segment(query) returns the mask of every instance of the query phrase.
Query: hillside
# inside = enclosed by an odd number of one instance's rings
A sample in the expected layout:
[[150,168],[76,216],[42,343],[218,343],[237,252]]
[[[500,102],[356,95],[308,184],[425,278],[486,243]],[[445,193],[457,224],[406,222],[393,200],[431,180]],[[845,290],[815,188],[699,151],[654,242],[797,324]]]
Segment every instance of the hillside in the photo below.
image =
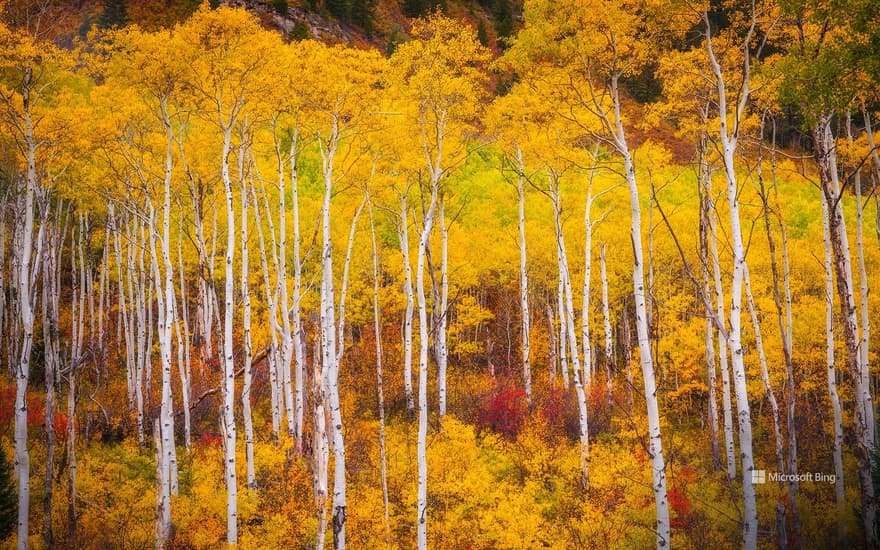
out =
[[[372,46],[384,51],[407,37],[412,20],[437,9],[474,27],[484,45],[497,49],[503,46],[502,41],[513,33],[522,8],[520,0],[268,0],[204,0],[215,6],[224,5],[244,8],[257,15],[264,25],[281,33],[286,39],[295,40],[310,37],[329,43],[342,43],[361,47]],[[198,8],[202,0],[77,0],[68,2],[47,3],[50,9],[46,19],[53,21],[50,31],[58,40],[67,41],[76,35],[83,36],[91,29],[132,23],[147,28],[167,26],[184,20]],[[35,3],[31,0],[10,0],[9,12],[24,20]]]

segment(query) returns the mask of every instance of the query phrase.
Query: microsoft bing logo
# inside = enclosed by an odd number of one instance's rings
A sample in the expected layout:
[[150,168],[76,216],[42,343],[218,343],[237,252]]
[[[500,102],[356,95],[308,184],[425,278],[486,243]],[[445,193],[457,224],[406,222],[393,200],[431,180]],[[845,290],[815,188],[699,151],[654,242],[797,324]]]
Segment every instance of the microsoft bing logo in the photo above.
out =
[[766,470],[757,470],[755,469],[751,471],[751,479],[753,484],[766,484]]

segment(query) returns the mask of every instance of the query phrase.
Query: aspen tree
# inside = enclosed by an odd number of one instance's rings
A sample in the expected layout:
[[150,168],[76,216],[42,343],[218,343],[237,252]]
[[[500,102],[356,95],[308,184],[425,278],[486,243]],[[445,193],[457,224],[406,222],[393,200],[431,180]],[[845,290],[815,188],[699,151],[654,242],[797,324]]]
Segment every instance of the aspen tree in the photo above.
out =
[[387,473],[386,442],[385,435],[385,410],[383,376],[383,361],[381,327],[381,313],[379,293],[380,289],[379,283],[380,267],[379,250],[376,242],[372,200],[368,198],[371,243],[372,252],[373,298],[374,332],[376,352],[377,401],[379,418],[380,470],[383,499],[386,538],[390,543],[389,503]]
[[825,10],[807,3],[780,4],[780,11],[786,24],[785,35],[792,42],[784,57],[779,60],[781,80],[777,96],[784,104],[796,107],[809,129],[818,181],[825,202],[836,287],[844,336],[846,365],[853,383],[854,409],[854,443],[860,483],[861,521],[866,547],[877,546],[876,490],[872,474],[872,454],[876,449],[875,418],[869,368],[860,351],[860,317],[855,298],[852,256],[843,207],[845,197],[838,166],[837,148],[832,129],[837,114],[846,110],[861,84],[853,76],[860,71],[853,66],[852,50],[862,48],[858,44],[863,38],[852,25],[853,20],[870,19],[865,5],[854,3],[841,10]]
[[235,196],[230,175],[229,157],[232,151],[232,131],[247,115],[249,104],[262,85],[263,72],[269,61],[258,52],[278,47],[280,42],[276,36],[260,28],[256,19],[245,11],[222,8],[212,11],[206,4],[183,25],[175,29],[182,39],[183,58],[181,62],[188,65],[187,83],[206,104],[203,116],[217,128],[222,136],[222,148],[220,154],[220,171],[223,184],[226,221],[222,355],[223,381],[221,385],[223,398],[222,423],[224,438],[224,463],[227,494],[227,542],[235,545],[238,541],[238,484],[235,455],[237,434],[234,414],[235,380],[233,326],[235,303],[234,260],[236,244],[236,223]]
[[237,162],[241,196],[241,234],[240,238],[241,256],[241,289],[243,308],[244,353],[243,384],[241,397],[245,434],[246,456],[246,470],[247,488],[256,489],[256,476],[254,462],[254,434],[251,391],[252,385],[252,366],[253,354],[251,328],[251,319],[252,311],[249,282],[250,271],[249,266],[248,232],[249,210],[249,197],[246,173],[246,152],[249,146],[249,137],[244,135],[244,129],[240,138]]
[[[551,89],[557,90],[563,101],[562,113],[576,113],[568,116],[591,136],[613,149],[622,164],[622,170],[630,195],[631,229],[630,233],[634,259],[633,282],[636,321],[646,400],[652,475],[656,509],[656,541],[658,549],[670,546],[669,506],[666,485],[666,466],[664,458],[655,372],[648,331],[644,252],[642,243],[641,206],[635,165],[628,141],[626,125],[622,115],[620,87],[621,79],[643,67],[653,46],[652,39],[659,26],[660,5],[650,2],[638,2],[622,5],[595,2],[561,3],[534,0],[525,3],[525,25],[507,58],[531,78],[552,82]],[[668,29],[668,19],[662,17],[664,26]]]
[[[727,182],[727,194],[734,261],[731,288],[730,322],[727,337],[727,343],[730,353],[737,407],[744,507],[743,534],[744,548],[755,548],[757,544],[758,516],[752,473],[754,462],[751,419],[741,338],[742,288],[747,269],[739,209],[739,188],[734,163],[734,159],[742,121],[749,98],[751,81],[751,53],[749,44],[757,24],[756,15],[753,8],[750,25],[742,44],[742,61],[737,102],[731,108],[727,96],[728,80],[715,54],[708,12],[703,13],[706,31],[705,44],[711,70],[716,86],[716,99],[719,112],[719,133],[724,171]],[[728,126],[728,117],[732,117],[732,128]]]
[[[758,152],[756,171],[758,183],[758,191],[762,204],[763,218],[769,246],[771,271],[773,278],[773,294],[786,370],[785,394],[788,456],[785,469],[790,475],[788,498],[788,504],[791,511],[796,546],[801,547],[800,523],[795,497],[798,492],[798,456],[796,414],[796,405],[793,351],[792,304],[787,230],[778,205],[778,197],[773,212],[779,224],[782,267],[782,288],[780,292],[780,275],[777,263],[776,246],[770,219],[771,211],[768,194],[765,188],[762,163],[763,159],[763,147]],[[771,177],[772,191],[777,194],[777,181],[775,149],[776,137],[776,123],[774,119],[773,123],[771,145]],[[761,134],[763,135],[764,118],[762,115],[762,125]]]
[[606,246],[604,242],[600,249],[600,263],[602,287],[602,299],[603,319],[605,338],[605,365],[606,387],[606,397],[609,408],[613,405],[613,380],[612,376],[613,360],[613,347],[612,332],[610,318],[608,292],[608,281],[606,263]]
[[831,410],[834,421],[834,437],[831,449],[831,456],[834,463],[834,496],[837,502],[838,526],[838,538],[842,540],[845,536],[840,519],[846,506],[846,497],[844,491],[843,464],[843,418],[840,406],[840,398],[837,392],[837,369],[834,356],[834,278],[832,267],[831,238],[828,221],[828,205],[822,197],[822,241],[825,251],[825,369],[827,373],[828,389],[828,395],[831,400]]
[[46,469],[43,505],[44,523],[43,536],[46,546],[52,548],[55,543],[52,521],[52,510],[55,468],[55,435],[56,391],[59,384],[61,365],[60,349],[59,298],[61,283],[60,259],[66,234],[66,222],[69,214],[62,216],[61,211],[65,210],[69,213],[69,209],[58,205],[54,219],[50,220],[46,230],[46,243],[43,250],[42,269],[42,315],[46,396],[45,413],[46,439]]
[[411,416],[415,409],[415,403],[412,385],[413,320],[414,310],[414,299],[412,267],[409,255],[409,230],[407,196],[408,189],[400,194],[400,222],[398,226],[398,234],[404,267],[404,282],[403,289],[406,301],[406,308],[404,313],[403,332],[404,358],[404,389],[408,410]]
[[462,162],[468,153],[462,132],[479,112],[485,78],[483,66],[488,59],[488,53],[478,42],[474,33],[442,15],[436,14],[424,20],[416,20],[412,30],[414,39],[400,46],[391,57],[388,78],[408,120],[412,123],[418,150],[423,156],[429,187],[424,191],[431,194],[421,227],[417,259],[416,280],[420,327],[420,349],[418,402],[419,418],[417,454],[418,468],[417,513],[417,547],[421,550],[427,548],[427,467],[426,444],[428,424],[427,398],[428,352],[429,348],[424,276],[425,257],[438,206],[443,178],[451,168]]
[[[564,302],[560,304],[561,308],[561,322],[565,329],[562,337],[563,341],[567,338],[572,361],[573,379],[578,402],[579,422],[581,483],[585,488],[589,486],[589,435],[588,414],[586,401],[584,377],[578,352],[577,339],[574,328],[574,315],[571,282],[566,250],[562,228],[559,183],[559,175],[551,171],[551,186],[550,195],[553,203],[557,248],[557,254],[560,276],[563,288]],[[589,249],[586,254],[589,259],[590,255]],[[587,242],[588,248],[591,243]]]
[[530,324],[529,291],[527,264],[525,220],[525,178],[522,151],[518,146],[516,151],[517,167],[518,228],[519,234],[520,268],[520,304],[522,319],[521,331],[523,372],[525,393],[528,404],[532,406],[532,381],[530,357]]

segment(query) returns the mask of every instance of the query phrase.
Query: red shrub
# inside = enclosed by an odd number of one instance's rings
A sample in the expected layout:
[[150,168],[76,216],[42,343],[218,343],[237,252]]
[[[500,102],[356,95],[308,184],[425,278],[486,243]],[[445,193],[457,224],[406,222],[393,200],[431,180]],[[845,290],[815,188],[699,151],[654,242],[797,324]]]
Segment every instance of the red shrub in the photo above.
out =
[[489,429],[509,438],[515,438],[522,428],[528,413],[528,408],[524,389],[499,386],[494,391],[484,398],[478,418],[477,424],[480,429]]
[[202,447],[208,447],[219,446],[222,442],[222,438],[220,434],[216,433],[203,433],[200,438],[199,443]]
[[11,429],[14,416],[15,392],[15,387],[11,386],[0,390],[0,426],[3,429]]
[[671,527],[676,528],[685,528],[690,525],[692,517],[692,504],[684,489],[676,485],[672,485],[669,489],[668,494],[668,501],[672,512],[670,520]]
[[[29,393],[27,397],[27,423],[29,432],[33,434],[44,429],[45,423],[45,394]],[[0,390],[0,429],[9,430],[13,429],[14,422],[16,390],[14,385]],[[67,416],[58,410],[59,404],[56,393],[56,410],[54,418],[54,426],[56,435],[62,435],[66,432],[68,420]]]
[[28,396],[27,403],[27,424],[29,430],[43,426],[45,422],[45,410],[43,402],[31,396]]

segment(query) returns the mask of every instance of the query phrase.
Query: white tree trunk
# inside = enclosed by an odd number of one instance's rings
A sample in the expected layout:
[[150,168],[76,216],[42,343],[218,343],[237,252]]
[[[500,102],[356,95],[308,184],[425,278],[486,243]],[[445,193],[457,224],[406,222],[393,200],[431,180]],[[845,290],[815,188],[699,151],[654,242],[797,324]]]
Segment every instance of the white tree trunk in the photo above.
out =
[[[721,470],[720,449],[718,434],[719,428],[717,401],[717,382],[716,375],[717,369],[715,351],[715,329],[712,319],[714,312],[707,303],[706,308],[705,349],[708,394],[707,419],[712,447],[713,465],[716,471]],[[709,270],[709,227],[712,204],[709,195],[711,175],[706,157],[707,140],[704,134],[700,144],[700,180],[698,184],[701,204],[700,209],[700,255],[703,272],[703,294],[707,297],[712,295]]]
[[[561,278],[563,282],[565,301],[561,318],[563,323],[566,328],[565,333],[568,338],[568,348],[571,354],[573,377],[578,404],[579,418],[580,457],[581,482],[584,487],[589,487],[589,430],[584,378],[579,356],[575,329],[572,287],[560,216],[561,210],[559,189],[557,180],[553,193],[558,259]],[[591,254],[589,248],[591,243],[587,240],[587,250],[585,254],[589,270]],[[585,335],[585,342],[589,342],[589,326]],[[588,282],[584,288],[589,295]],[[589,221],[589,210],[586,215]],[[588,370],[589,366],[583,369]]]
[[658,550],[670,547],[670,535],[669,509],[658,400],[654,366],[651,351],[648,326],[641,223],[641,208],[634,164],[625,137],[621,112],[618,84],[618,76],[613,76],[611,82],[611,93],[614,110],[614,137],[616,149],[623,159],[625,177],[629,188],[631,213],[631,240],[634,258],[633,281],[637,332],[644,383],[649,433],[649,447],[652,464],[652,475],[657,519],[656,536]]
[[[860,372],[866,373],[864,384],[869,387],[870,381],[870,366],[869,362],[870,342],[869,288],[868,274],[866,266],[863,242],[863,223],[864,214],[861,177],[860,170],[855,170],[853,175],[856,207],[856,251],[859,269],[860,292],[861,336],[859,343]],[[848,113],[846,128],[850,144],[853,143],[850,126],[850,118]],[[867,428],[872,431],[871,440],[876,440],[876,425],[872,422]],[[873,404],[865,403],[866,411],[870,412],[871,418],[873,418]],[[873,149],[871,154],[876,156],[877,150]]]
[[[172,309],[172,314],[168,315],[166,308],[166,297],[163,291],[157,292],[159,307],[158,323],[162,381],[162,394],[160,414],[154,421],[154,437],[157,433],[161,439],[153,442],[158,452],[158,488],[156,496],[157,504],[156,548],[164,548],[167,543],[170,532],[170,523],[171,471],[173,440],[173,425],[166,417],[166,412],[170,417],[171,405],[171,391],[170,387],[172,354],[171,325],[173,318],[173,302],[168,304]],[[155,208],[150,202],[149,207],[149,238],[151,267],[154,280],[162,280],[156,250]],[[165,245],[163,237],[161,244],[163,258],[165,255]],[[157,421],[160,428],[155,427]]]
[[832,255],[830,235],[828,220],[828,206],[823,197],[822,203],[823,221],[824,263],[826,290],[825,296],[826,306],[826,361],[827,383],[832,409],[834,431],[832,453],[835,474],[835,496],[837,508],[838,539],[843,542],[846,536],[844,518],[847,506],[845,491],[842,451],[844,435],[843,430],[841,406],[837,390],[834,341],[834,316],[833,312],[834,292],[834,283],[832,269]]
[[[180,279],[180,302],[179,311],[176,317],[180,320],[176,325],[178,348],[179,375],[181,379],[181,389],[184,423],[184,430],[185,446],[188,452],[191,448],[191,424],[190,411],[191,389],[191,357],[188,305],[182,250],[182,238],[183,232],[181,227],[181,235],[178,241],[178,268]],[[179,357],[181,347],[183,351],[183,358]],[[182,322],[182,331],[179,323]]]
[[[345,547],[346,539],[346,506],[345,456],[342,419],[338,385],[338,370],[340,355],[338,351],[343,349],[345,345],[340,342],[337,350],[337,334],[332,256],[331,222],[330,209],[333,192],[333,172],[335,152],[339,141],[338,122],[334,117],[332,130],[325,147],[322,146],[322,162],[324,182],[324,196],[321,214],[322,223],[321,304],[322,359],[324,367],[324,388],[331,419],[331,432],[333,439],[334,465],[334,477],[332,525],[334,536],[334,548],[341,549]],[[339,327],[340,338],[344,328],[344,309],[341,308]],[[344,304],[344,290],[340,301]]]
[[436,334],[438,353],[438,378],[437,382],[438,392],[438,413],[441,418],[446,415],[447,403],[447,386],[446,382],[448,359],[447,335],[448,313],[448,228],[445,221],[445,200],[441,200],[439,204],[439,217],[438,222],[441,233],[441,284],[439,312],[439,321]]
[[[290,319],[290,301],[287,284],[287,264],[286,201],[286,193],[284,177],[284,165],[278,143],[276,141],[276,154],[278,162],[279,196],[279,238],[276,259],[276,273],[277,283],[280,294],[282,327],[281,334],[281,374],[288,435],[300,440],[297,436],[296,407],[291,370],[291,363],[293,358],[295,342],[300,339],[293,337]],[[299,293],[295,291],[294,296],[295,304],[293,309],[298,313],[299,309]],[[296,242],[295,251],[298,251],[298,238]],[[298,223],[298,209],[295,213]],[[294,282],[298,282],[297,276]]]
[[398,233],[404,266],[404,292],[406,300],[406,307],[404,315],[403,331],[404,357],[404,388],[408,411],[411,416],[414,412],[415,404],[412,383],[413,318],[414,312],[414,299],[411,262],[409,256],[408,221],[408,210],[406,193],[404,192],[400,197],[401,208],[400,213],[400,222]]
[[105,229],[105,236],[102,254],[101,267],[99,278],[98,328],[97,337],[97,348],[101,359],[104,377],[109,377],[109,371],[106,362],[105,307],[108,298],[107,294],[109,287],[109,278],[107,272],[109,268],[110,232]]
[[634,166],[627,150],[624,159],[625,172],[630,192],[631,214],[632,219],[631,236],[634,253],[634,267],[633,272],[636,324],[644,383],[649,431],[649,446],[652,462],[652,473],[657,515],[657,549],[667,548],[670,544],[669,508],[666,485],[665,463],[662,447],[662,439],[656,383],[648,331],[644,276],[644,268],[641,242],[641,218],[638,188],[636,183]]
[[136,359],[135,386],[137,410],[137,427],[139,444],[144,445],[144,379],[146,367],[148,361],[146,323],[147,325],[147,317],[146,313],[147,301],[144,285],[145,278],[143,264],[143,252],[146,247],[142,232],[137,229],[141,226],[139,221],[133,219],[129,236],[129,267],[128,271],[130,296],[136,311]]
[[170,502],[166,495],[166,491],[168,484],[167,471],[164,466],[163,460],[164,452],[162,445],[162,441],[161,418],[158,417],[153,420],[153,440],[155,449],[156,465],[156,491],[157,495],[156,510],[155,536],[154,547],[157,550],[164,550],[168,543],[170,537],[169,526],[165,519],[170,511]]
[[[334,548],[340,549],[346,546],[346,521],[347,509],[345,456],[343,423],[338,382],[339,367],[345,348],[345,311],[350,264],[356,230],[359,217],[366,203],[366,195],[355,213],[352,220],[343,271],[343,276],[340,291],[337,339],[335,346],[336,354],[327,378],[329,393],[328,402],[332,426],[334,461],[333,527],[334,531]],[[330,305],[333,306],[332,277],[332,263],[327,264],[330,271],[329,288]],[[327,198],[327,206],[329,209],[329,198]],[[325,235],[329,240],[329,232]]]
[[427,310],[424,275],[426,251],[430,234],[434,223],[434,217],[438,199],[438,179],[432,175],[430,204],[425,216],[420,238],[417,256],[416,285],[418,301],[420,340],[418,400],[419,414],[417,451],[418,473],[417,506],[417,549],[422,550],[427,550],[427,460],[426,453],[428,418],[427,388],[428,384],[428,352],[429,348]]
[[[740,220],[738,196],[739,190],[734,169],[735,137],[728,137],[725,118],[721,116],[721,134],[725,173],[727,181],[727,193],[730,216],[730,231],[734,260],[731,293],[730,326],[727,341],[730,353],[737,407],[744,507],[743,514],[743,546],[749,550],[757,547],[758,518],[754,485],[752,481],[751,473],[754,468],[751,421],[741,337],[742,289],[745,272],[747,268]],[[718,70],[720,104],[725,106],[722,112],[727,113],[724,99],[724,87]]]
[[313,419],[314,423],[313,442],[314,476],[314,488],[317,517],[316,550],[323,550],[325,542],[327,519],[329,447],[326,429],[326,423],[327,413],[325,403],[325,389],[326,375],[323,360],[318,359],[323,353],[323,329],[322,334],[319,336],[313,361],[314,368],[313,379]]
[[559,350],[556,341],[556,337],[555,318],[552,305],[548,297],[545,305],[545,309],[547,321],[548,335],[549,375],[549,382],[552,389],[556,384],[556,376],[558,368],[558,359],[557,355]]
[[233,263],[235,247],[235,207],[228,160],[231,147],[231,127],[223,127],[223,147],[221,173],[224,184],[227,222],[227,237],[225,257],[224,322],[223,343],[223,392],[222,421],[224,430],[225,478],[227,493],[227,543],[233,545],[238,543],[238,534],[236,453],[236,428],[234,414],[235,388],[235,373],[233,341],[234,295],[234,278]]
[[[69,541],[74,549],[77,544],[76,493],[77,463],[75,450],[76,430],[76,418],[75,414],[76,396],[76,370],[82,355],[84,324],[85,294],[85,276],[86,268],[83,244],[85,233],[84,227],[85,223],[81,217],[79,228],[79,239],[74,238],[76,250],[71,252],[72,295],[71,308],[71,337],[70,360],[68,379],[68,399],[67,403],[68,427],[67,457],[68,461],[68,505]],[[79,270],[76,260],[79,255]]]
[[[132,324],[130,308],[126,303],[126,287],[127,277],[123,277],[123,265],[126,261],[121,244],[121,232],[120,221],[115,215],[111,204],[109,208],[109,217],[112,222],[113,241],[114,251],[116,258],[118,299],[117,336],[121,327],[125,342],[125,354],[128,404],[130,409],[135,409],[135,375],[136,369],[134,361],[135,356]],[[112,230],[108,226],[108,231]]]
[[386,535],[386,541],[390,544],[389,502],[387,476],[387,466],[385,432],[385,415],[383,377],[383,362],[381,328],[381,312],[379,298],[379,252],[375,235],[372,201],[369,206],[370,232],[372,248],[374,330],[376,353],[377,399],[379,418],[380,470],[383,500],[383,513]]
[[[719,347],[718,352],[721,368],[722,390],[722,407],[728,479],[732,480],[736,479],[736,466],[732,411],[732,400],[730,382],[730,374],[728,356],[728,347],[719,334]],[[718,253],[716,223],[714,212],[714,201],[708,197],[710,210],[709,217],[709,243],[712,260],[716,298],[716,316],[722,325],[727,326],[724,302],[724,293],[721,279],[720,262]],[[711,191],[707,188],[707,197]]]
[[302,279],[302,264],[300,247],[301,243],[300,231],[297,163],[298,155],[298,134],[295,130],[292,137],[289,155],[292,197],[293,245],[293,287],[292,322],[293,334],[295,402],[294,409],[294,434],[296,438],[296,450],[302,455],[303,424],[305,387],[303,378],[305,365],[304,337],[301,318]]
[[523,157],[521,149],[517,146],[517,160],[518,164],[517,183],[518,209],[519,246],[520,256],[520,296],[521,318],[521,341],[524,388],[528,406],[532,407],[532,384],[530,354],[530,322],[529,297],[529,288],[527,266],[526,238],[525,227],[525,181]]
[[610,318],[608,291],[608,281],[606,268],[605,243],[600,248],[600,263],[602,286],[602,298],[603,316],[605,339],[605,365],[606,387],[606,397],[609,411],[613,404],[613,377],[612,373],[613,353],[613,347],[612,332]]
[[771,386],[761,330],[750,282],[749,271],[747,267],[744,272],[744,283],[750,317],[754,333],[756,347],[759,358],[762,380],[770,407],[773,425],[775,449],[777,464],[777,471],[786,472],[784,457],[784,445],[779,420],[779,407]]
[[861,489],[863,523],[866,545],[871,548],[877,544],[875,490],[872,477],[872,463],[869,455],[875,449],[874,430],[874,413],[869,381],[869,373],[859,351],[859,323],[855,302],[850,249],[844,217],[834,141],[831,132],[831,114],[824,114],[813,128],[813,137],[824,200],[828,205],[829,232],[832,246],[833,261],[844,329],[847,365],[854,383],[856,451]]
[[[279,346],[278,334],[281,329],[277,319],[277,293],[272,291],[271,278],[268,265],[265,241],[262,226],[259,203],[253,184],[251,186],[250,192],[254,202],[254,211],[259,245],[265,297],[268,308],[268,325],[270,336],[270,348],[267,354],[267,358],[270,382],[270,396],[272,435],[274,441],[278,441],[282,419],[282,413],[281,409],[283,400],[281,384],[278,371],[281,361]],[[267,218],[270,223],[270,231],[274,233],[274,229],[271,228],[271,211],[266,200],[266,208]]]
[[568,349],[568,342],[566,316],[564,284],[564,276],[560,265],[557,293],[557,314],[559,325],[559,359],[564,389],[568,390],[569,386]]
[[[28,545],[30,486],[30,458],[28,450],[27,407],[27,389],[29,378],[30,357],[33,343],[35,294],[33,287],[40,263],[42,226],[34,244],[35,216],[35,200],[38,189],[35,155],[37,146],[34,136],[29,110],[24,116],[27,165],[24,197],[21,201],[16,223],[16,238],[21,245],[15,249],[18,270],[16,284],[18,295],[19,318],[21,323],[21,342],[15,370],[16,388],[14,441],[15,445],[15,470],[18,483],[18,549],[26,549]],[[24,105],[27,110],[29,88],[25,88]]]
[[590,291],[592,268],[591,258],[593,225],[591,218],[591,212],[593,197],[591,185],[587,192],[584,220],[585,224],[585,251],[583,297],[582,312],[582,339],[584,366],[582,377],[588,388],[592,383],[592,375],[593,351],[590,339]]
[[59,226],[57,219],[47,224],[46,232],[46,243],[43,250],[42,269],[43,276],[42,299],[45,383],[46,389],[45,421],[46,443],[46,467],[43,504],[44,524],[44,540],[48,548],[54,548],[54,540],[52,516],[53,493],[55,472],[55,437],[56,389],[58,384],[60,364],[59,348],[60,344],[59,309],[60,277],[59,262],[66,229]]
[[[175,306],[176,302],[170,233],[171,215],[171,185],[173,164],[172,157],[174,146],[174,138],[170,118],[167,113],[166,105],[162,103],[162,111],[165,116],[165,124],[167,135],[166,157],[161,245],[161,251],[163,262],[163,288],[159,288],[159,294],[164,293],[164,300],[160,300],[160,308],[164,308],[160,315],[160,339],[164,340],[164,348],[160,342],[163,358],[161,415],[162,415],[163,449],[167,454],[170,488],[171,495],[178,495],[178,469],[176,451],[172,390],[172,361],[173,331],[176,323]],[[170,526],[170,504],[168,520]],[[156,251],[154,246],[151,250]]]
[[[243,368],[243,384],[241,397],[243,419],[245,434],[247,488],[256,490],[256,481],[254,461],[254,438],[253,419],[251,407],[252,370],[252,361],[253,355],[251,329],[251,305],[249,281],[248,216],[249,197],[245,174],[245,155],[247,147],[245,136],[241,136],[242,142],[239,147],[238,162],[239,177],[241,188],[241,235],[240,239],[241,253],[241,291],[243,308],[244,363]],[[259,206],[255,204],[255,209]]]
[[71,548],[77,548],[77,527],[76,498],[77,460],[75,451],[76,437],[75,397],[76,393],[75,373],[75,369],[71,369],[68,378],[68,392],[67,407],[68,423],[67,446],[68,476],[68,541]]

